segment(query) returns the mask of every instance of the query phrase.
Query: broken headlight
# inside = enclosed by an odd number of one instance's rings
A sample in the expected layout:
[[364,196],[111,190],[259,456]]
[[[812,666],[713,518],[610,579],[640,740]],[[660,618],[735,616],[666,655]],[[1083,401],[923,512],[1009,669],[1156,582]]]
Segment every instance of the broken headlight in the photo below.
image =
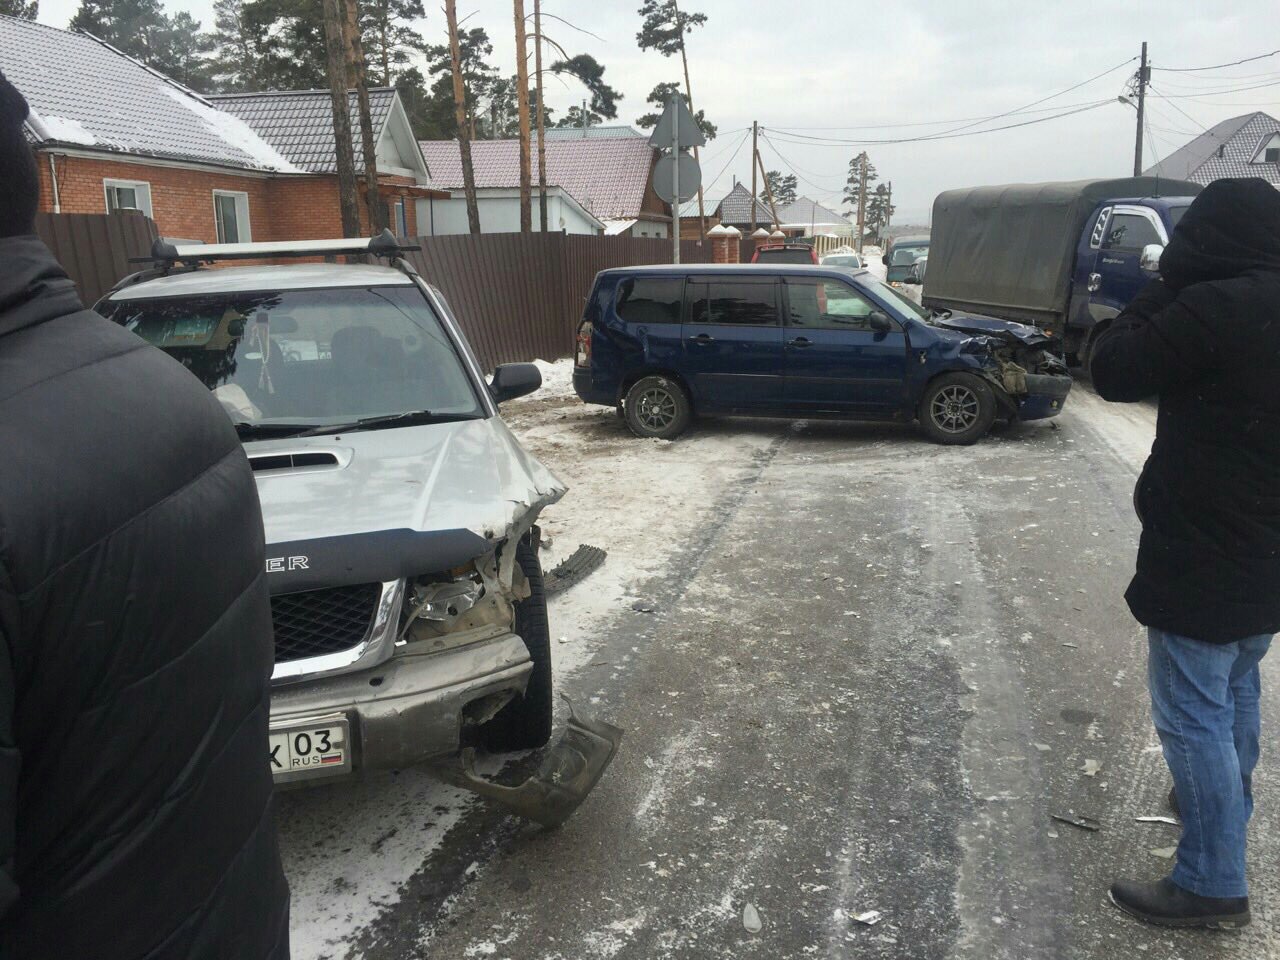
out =
[[501,582],[496,556],[491,554],[449,571],[415,578],[407,586],[399,643],[404,644],[424,644],[427,652],[468,644],[495,630],[510,631],[514,623],[514,603],[528,595],[528,584],[516,564],[512,585]]

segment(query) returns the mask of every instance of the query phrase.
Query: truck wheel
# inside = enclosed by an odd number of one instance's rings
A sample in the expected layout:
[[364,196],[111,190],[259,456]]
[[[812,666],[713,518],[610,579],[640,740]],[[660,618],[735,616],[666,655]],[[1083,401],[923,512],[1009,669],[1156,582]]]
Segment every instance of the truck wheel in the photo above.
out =
[[624,406],[625,415],[628,426],[636,436],[644,438],[672,439],[684,431],[692,419],[692,408],[688,395],[678,383],[665,376],[655,375],[641,378],[628,391]]
[[923,431],[937,443],[952,445],[968,445],[974,443],[988,432],[994,420],[996,411],[995,398],[989,386],[981,378],[965,373],[950,373],[939,377],[929,384],[921,400],[918,415]]
[[1080,363],[1084,373],[1092,379],[1091,365],[1094,351],[1099,338],[1110,326],[1110,321],[1101,321],[1090,330],[1089,335],[1080,352]]
[[550,639],[546,601],[541,567],[534,550],[524,539],[517,545],[517,560],[529,584],[531,596],[515,604],[515,630],[527,646],[533,665],[524,695],[510,702],[479,730],[482,742],[489,751],[503,752],[537,748],[547,743],[551,735],[554,705]]

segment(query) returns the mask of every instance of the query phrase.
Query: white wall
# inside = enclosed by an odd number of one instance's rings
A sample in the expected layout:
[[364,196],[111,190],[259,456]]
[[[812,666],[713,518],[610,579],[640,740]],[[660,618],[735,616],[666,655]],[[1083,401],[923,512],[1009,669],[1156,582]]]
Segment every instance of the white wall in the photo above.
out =
[[[419,230],[425,235],[443,235],[469,233],[465,195],[460,189],[450,199],[419,200],[417,210]],[[520,232],[519,190],[495,189],[481,189],[477,196],[482,233]],[[600,234],[602,229],[572,202],[548,190],[548,213],[549,229],[553,232],[566,232],[572,234]],[[532,204],[533,230],[541,230],[540,206],[535,186]]]
[[630,235],[637,237],[670,238],[670,225],[665,223],[640,220],[630,229]]

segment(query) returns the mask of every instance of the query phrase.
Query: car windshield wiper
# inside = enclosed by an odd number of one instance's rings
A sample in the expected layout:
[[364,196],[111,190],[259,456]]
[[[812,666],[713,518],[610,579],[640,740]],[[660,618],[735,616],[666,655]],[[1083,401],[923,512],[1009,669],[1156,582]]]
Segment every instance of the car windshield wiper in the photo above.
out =
[[952,315],[953,311],[949,309],[934,310],[932,316],[939,319],[944,319]]
[[253,439],[277,438],[293,435],[312,428],[311,424],[255,423],[239,421],[233,423],[240,440]]
[[345,423],[322,425],[305,428],[292,436],[302,437],[333,434],[390,427],[424,425],[478,419],[479,414],[437,413],[427,410],[419,410],[368,417]]

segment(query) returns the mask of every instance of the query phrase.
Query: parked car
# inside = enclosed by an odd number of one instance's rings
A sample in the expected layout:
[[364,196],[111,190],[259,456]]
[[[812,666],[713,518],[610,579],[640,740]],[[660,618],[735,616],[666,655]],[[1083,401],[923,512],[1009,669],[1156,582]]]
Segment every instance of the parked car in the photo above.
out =
[[901,289],[902,294],[916,304],[922,304],[923,288],[927,267],[928,258],[927,254],[916,259],[908,271],[902,282]]
[[386,233],[381,240],[299,243],[309,253],[372,252],[392,256],[392,266],[321,263],[203,269],[206,260],[279,255],[279,244],[157,246],[158,267],[125,279],[97,305],[98,311],[166,352],[203,381],[234,423],[256,477],[263,515],[276,659],[272,678],[269,762],[277,784],[317,783],[456,755],[468,742],[504,751],[542,745],[552,732],[551,653],[535,525],[539,512],[564,494],[566,486],[522,447],[498,416],[498,403],[537,390],[542,379],[534,364],[502,364],[487,383],[444,298],[396,254],[396,240]]
[[718,414],[918,421],[927,435],[940,443],[969,444],[983,436],[997,417],[1031,420],[1057,416],[1072,384],[1053,339],[1035,328],[994,319],[955,314],[932,315],[866,271],[826,266],[665,265],[608,269],[598,274],[578,331],[573,383],[584,402],[618,406],[635,435],[670,439],[680,434],[696,416]]
[[863,265],[862,261],[858,254],[854,253],[835,253],[822,257],[820,261],[821,265],[846,267],[854,269],[860,269]]
[[976,312],[1039,326],[1062,337],[1067,357],[1086,365],[1096,338],[1158,270],[1159,258],[1174,226],[1201,188],[1199,184],[1162,178],[1137,178],[979,187],[945,192],[936,198],[933,210],[933,268],[923,300],[925,307]]
[[757,248],[753,254],[751,263],[780,264],[815,264],[819,261],[816,252],[811,245],[799,243],[778,243],[763,245]]
[[886,267],[886,281],[893,285],[899,285],[916,259],[928,252],[930,244],[930,236],[900,236],[892,240],[881,258]]

